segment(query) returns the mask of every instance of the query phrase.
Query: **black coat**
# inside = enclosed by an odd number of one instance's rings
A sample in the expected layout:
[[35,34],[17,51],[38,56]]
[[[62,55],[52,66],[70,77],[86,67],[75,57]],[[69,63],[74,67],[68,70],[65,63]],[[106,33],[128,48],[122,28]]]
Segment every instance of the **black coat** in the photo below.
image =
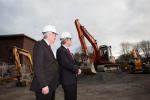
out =
[[59,69],[57,62],[51,49],[50,46],[48,46],[44,40],[40,40],[42,41],[38,41],[35,45],[33,51],[33,66],[34,76],[31,86],[31,90],[33,91],[37,91],[46,86],[49,86],[49,89],[52,90],[56,89],[58,85],[59,81],[59,72],[58,67]]
[[76,75],[78,72],[78,67],[75,62],[75,61],[71,55],[68,51],[64,46],[62,46],[59,48],[58,49],[56,54],[60,69],[60,83],[63,85],[67,85],[76,84],[77,80],[77,76]]

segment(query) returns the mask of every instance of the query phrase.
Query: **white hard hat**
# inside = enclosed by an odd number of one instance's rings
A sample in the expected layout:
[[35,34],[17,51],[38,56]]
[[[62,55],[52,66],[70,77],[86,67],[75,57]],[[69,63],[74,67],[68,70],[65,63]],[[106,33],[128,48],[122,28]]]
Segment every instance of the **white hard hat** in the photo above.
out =
[[53,32],[57,34],[59,33],[56,33],[56,29],[55,26],[51,25],[48,25],[44,26],[44,27],[42,31],[43,34],[47,32]]
[[68,38],[72,38],[71,35],[71,33],[67,32],[63,32],[61,35],[60,39],[62,40]]

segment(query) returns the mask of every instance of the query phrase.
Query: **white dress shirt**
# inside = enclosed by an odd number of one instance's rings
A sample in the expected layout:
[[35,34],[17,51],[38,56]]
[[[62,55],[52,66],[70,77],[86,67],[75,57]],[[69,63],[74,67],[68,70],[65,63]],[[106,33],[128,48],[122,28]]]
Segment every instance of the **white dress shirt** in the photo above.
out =
[[49,42],[45,39],[44,40],[48,46],[50,46]]

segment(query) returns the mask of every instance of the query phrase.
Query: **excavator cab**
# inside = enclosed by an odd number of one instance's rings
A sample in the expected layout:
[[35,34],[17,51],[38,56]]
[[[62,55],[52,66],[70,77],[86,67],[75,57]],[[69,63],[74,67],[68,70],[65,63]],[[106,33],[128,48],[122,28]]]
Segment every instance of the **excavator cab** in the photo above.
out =
[[100,50],[101,58],[102,59],[104,60],[102,61],[109,61],[110,59],[110,50],[109,46],[104,45],[99,47],[101,48],[98,50]]
[[103,61],[105,63],[115,63],[115,59],[112,55],[111,48],[111,46],[103,45],[99,47],[99,51],[101,55],[101,61]]

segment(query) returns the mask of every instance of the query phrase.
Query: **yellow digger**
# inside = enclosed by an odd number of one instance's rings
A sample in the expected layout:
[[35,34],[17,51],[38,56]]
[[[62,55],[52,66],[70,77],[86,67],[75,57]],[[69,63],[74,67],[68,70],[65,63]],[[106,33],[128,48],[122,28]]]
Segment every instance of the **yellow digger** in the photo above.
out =
[[129,72],[132,73],[138,73],[142,72],[145,73],[149,73],[150,70],[148,66],[145,66],[147,65],[143,62],[137,49],[133,49],[130,53],[130,57],[131,56],[129,60]]
[[[32,67],[33,63],[32,62],[32,58],[30,52],[20,48],[14,46],[13,49],[13,54],[16,67],[17,75],[16,74],[17,80],[17,81],[16,85],[19,86],[25,86],[31,83],[33,72]],[[22,66],[21,64],[20,55],[22,55],[26,57],[29,61],[30,65],[28,66]],[[29,71],[26,70],[27,68],[28,70]]]

